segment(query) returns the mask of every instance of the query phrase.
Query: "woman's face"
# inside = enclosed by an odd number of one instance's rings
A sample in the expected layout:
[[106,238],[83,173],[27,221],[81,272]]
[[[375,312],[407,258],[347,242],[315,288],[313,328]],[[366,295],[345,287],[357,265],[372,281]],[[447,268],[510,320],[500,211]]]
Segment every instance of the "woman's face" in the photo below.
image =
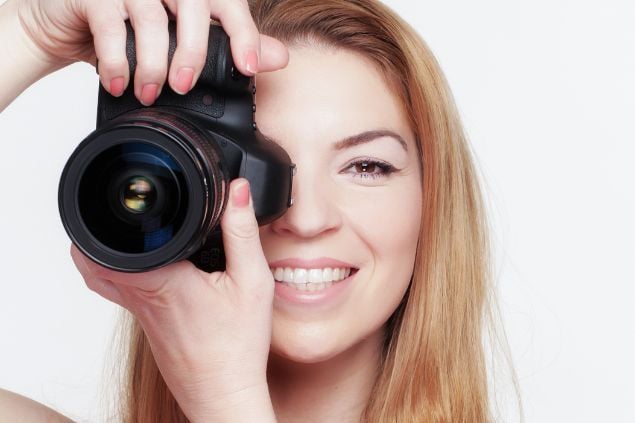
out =
[[258,75],[257,111],[256,120],[260,131],[285,149],[298,168],[293,183],[294,205],[278,220],[261,228],[261,243],[276,280],[271,352],[298,362],[310,363],[326,360],[377,334],[401,301],[412,275],[418,237],[422,205],[420,173],[414,136],[399,101],[370,62],[355,53],[318,47],[290,48],[290,63],[284,70]]

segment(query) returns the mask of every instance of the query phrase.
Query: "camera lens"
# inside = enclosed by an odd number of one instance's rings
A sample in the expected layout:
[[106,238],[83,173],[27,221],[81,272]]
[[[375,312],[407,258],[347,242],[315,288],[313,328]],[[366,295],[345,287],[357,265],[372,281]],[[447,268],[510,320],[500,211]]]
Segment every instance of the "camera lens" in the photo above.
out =
[[143,213],[151,209],[156,199],[156,188],[150,179],[144,176],[134,176],[125,182],[121,189],[122,193],[121,198],[124,205],[131,213]]
[[188,201],[187,190],[183,189],[187,184],[182,168],[167,151],[157,146],[141,141],[129,141],[108,148],[101,152],[87,165],[80,182],[77,199],[80,214],[87,229],[93,236],[108,248],[121,252],[133,254],[146,253],[165,245],[182,226],[186,215]]
[[80,144],[65,167],[60,184],[60,210],[65,227],[74,243],[93,260],[107,267],[123,271],[146,271],[187,257],[200,247],[213,227],[217,225],[224,208],[227,182],[218,148],[211,134],[199,129],[177,113],[151,109],[143,112],[131,113],[115,120],[109,125],[95,132]]

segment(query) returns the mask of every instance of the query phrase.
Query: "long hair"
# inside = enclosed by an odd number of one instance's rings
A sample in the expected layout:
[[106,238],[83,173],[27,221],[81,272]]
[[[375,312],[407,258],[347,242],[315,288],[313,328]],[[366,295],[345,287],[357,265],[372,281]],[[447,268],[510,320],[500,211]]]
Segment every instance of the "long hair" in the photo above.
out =
[[[262,0],[251,3],[253,17],[261,32],[275,37],[289,45],[296,43],[324,45],[349,50],[371,60],[400,99],[416,137],[422,177],[423,207],[417,254],[411,283],[400,305],[388,321],[382,359],[377,379],[362,417],[363,422],[487,422],[492,420],[483,333],[487,320],[495,306],[490,297],[491,284],[490,257],[485,209],[469,147],[448,85],[433,54],[412,28],[387,7],[374,0]],[[129,328],[129,345],[123,395],[123,420],[127,422],[188,422],[160,375],[143,331],[132,317]]]

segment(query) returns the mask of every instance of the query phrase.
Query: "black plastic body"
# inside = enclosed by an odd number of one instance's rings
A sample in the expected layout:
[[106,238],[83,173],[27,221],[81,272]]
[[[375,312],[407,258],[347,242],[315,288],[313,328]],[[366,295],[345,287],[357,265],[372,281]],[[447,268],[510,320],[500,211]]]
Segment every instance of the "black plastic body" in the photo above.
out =
[[[220,155],[218,163],[211,163],[221,169],[223,184],[222,195],[227,196],[225,185],[239,176],[249,180],[256,217],[259,224],[266,224],[281,216],[291,204],[291,186],[294,167],[287,153],[279,146],[266,140],[258,131],[254,120],[255,104],[254,100],[255,88],[253,79],[240,74],[234,67],[227,36],[219,26],[211,25],[207,61],[197,83],[187,95],[180,95],[171,90],[166,82],[159,97],[151,107],[143,107],[134,96],[133,85],[136,57],[132,27],[128,24],[127,55],[131,72],[130,84],[122,96],[118,98],[111,96],[100,84],[98,100],[97,129],[78,146],[69,160],[61,177],[59,193],[60,212],[65,229],[75,244],[94,261],[119,271],[136,272],[150,270],[187,257],[199,268],[209,272],[224,269],[225,261],[220,230],[217,221],[204,216],[193,220],[199,235],[184,241],[182,251],[173,252],[159,263],[149,260],[147,265],[136,256],[134,266],[127,266],[126,256],[103,252],[98,241],[89,234],[77,210],[77,187],[83,171],[82,165],[100,149],[100,139],[107,139],[110,131],[160,127],[151,116],[156,113],[174,116],[175,130],[193,128],[199,131],[206,131]],[[175,23],[170,21],[170,61],[176,48]],[[206,172],[203,168],[200,194],[194,201],[205,203]],[[211,204],[196,204],[205,214]],[[198,188],[197,181],[193,185]]]

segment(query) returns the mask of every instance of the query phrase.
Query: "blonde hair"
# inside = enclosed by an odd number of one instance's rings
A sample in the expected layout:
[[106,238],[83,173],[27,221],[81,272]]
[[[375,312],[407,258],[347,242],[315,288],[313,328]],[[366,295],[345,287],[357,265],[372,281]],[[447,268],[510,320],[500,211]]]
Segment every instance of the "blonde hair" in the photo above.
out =
[[[254,18],[261,32],[275,37],[286,43],[314,43],[350,50],[366,57],[377,66],[402,102],[417,140],[422,174],[423,209],[417,256],[411,284],[400,305],[388,321],[381,369],[361,421],[369,422],[487,422],[493,420],[489,404],[487,370],[482,332],[495,305],[490,300],[490,262],[487,225],[482,196],[466,138],[449,88],[434,56],[414,30],[387,7],[374,0],[260,0],[251,5]],[[127,422],[188,422],[161,377],[144,334],[137,322],[131,318],[129,337],[130,341],[123,405],[123,420]]]

